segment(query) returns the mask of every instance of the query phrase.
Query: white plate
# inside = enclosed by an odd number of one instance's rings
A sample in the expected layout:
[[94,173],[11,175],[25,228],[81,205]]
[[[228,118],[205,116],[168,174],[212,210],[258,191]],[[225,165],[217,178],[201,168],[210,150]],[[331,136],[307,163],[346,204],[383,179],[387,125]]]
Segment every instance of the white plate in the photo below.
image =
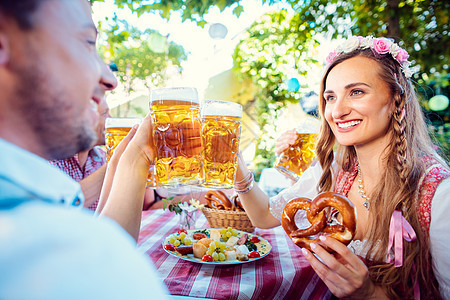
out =
[[[207,262],[203,261],[199,258],[194,257],[193,254],[183,255],[176,251],[166,250],[164,246],[169,243],[168,241],[173,234],[168,235],[164,240],[162,247],[167,253],[181,259],[192,262],[205,264],[216,265],[227,265],[240,264],[252,262],[260,259],[266,256],[271,251],[272,247],[269,242],[265,239],[257,235],[252,234],[244,231],[237,230],[237,237],[240,238],[244,234],[248,234],[248,239],[250,239],[254,236],[258,237],[260,241],[255,244],[260,255],[260,257],[256,258],[252,258],[247,261],[231,260],[222,261],[218,262]],[[201,228],[199,229],[193,229],[187,230],[187,236],[192,237],[192,234],[197,231],[206,230],[209,232],[210,228],[205,229]],[[221,230],[221,228],[214,228],[218,230]],[[194,243],[195,240],[191,238]]]

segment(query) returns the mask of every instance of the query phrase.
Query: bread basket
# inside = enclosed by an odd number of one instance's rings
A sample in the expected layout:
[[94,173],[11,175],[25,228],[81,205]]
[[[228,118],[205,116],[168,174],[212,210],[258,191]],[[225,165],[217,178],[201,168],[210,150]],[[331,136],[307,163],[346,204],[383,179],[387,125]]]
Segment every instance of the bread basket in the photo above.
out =
[[251,222],[247,215],[244,211],[216,209],[205,207],[201,209],[211,228],[225,228],[230,227],[234,228],[238,230],[245,231],[251,233],[253,232],[255,228]]

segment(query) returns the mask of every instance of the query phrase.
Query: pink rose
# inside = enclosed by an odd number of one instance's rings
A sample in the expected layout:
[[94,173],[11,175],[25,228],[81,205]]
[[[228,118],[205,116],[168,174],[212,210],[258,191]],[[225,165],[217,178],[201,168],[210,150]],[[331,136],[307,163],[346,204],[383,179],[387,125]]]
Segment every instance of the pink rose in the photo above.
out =
[[402,63],[406,62],[409,57],[409,55],[406,50],[405,50],[401,48],[400,49],[395,58],[399,63]]
[[328,64],[329,64],[335,60],[338,55],[339,57],[339,53],[338,53],[334,51],[330,52],[326,58],[327,65]]
[[388,39],[384,38],[377,38],[373,40],[373,47],[377,53],[381,54],[385,54],[388,53],[391,45],[391,43]]

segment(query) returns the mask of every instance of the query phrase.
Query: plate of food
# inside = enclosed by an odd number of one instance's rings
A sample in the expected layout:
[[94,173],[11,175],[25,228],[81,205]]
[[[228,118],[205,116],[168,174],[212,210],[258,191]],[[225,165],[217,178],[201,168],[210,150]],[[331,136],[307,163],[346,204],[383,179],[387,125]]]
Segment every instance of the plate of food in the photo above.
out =
[[272,248],[269,242],[265,239],[259,236],[229,227],[227,228],[185,229],[181,229],[174,233],[169,235],[164,240],[162,247],[169,254],[184,260],[197,263],[217,265],[226,265],[248,263],[262,258],[269,254]]

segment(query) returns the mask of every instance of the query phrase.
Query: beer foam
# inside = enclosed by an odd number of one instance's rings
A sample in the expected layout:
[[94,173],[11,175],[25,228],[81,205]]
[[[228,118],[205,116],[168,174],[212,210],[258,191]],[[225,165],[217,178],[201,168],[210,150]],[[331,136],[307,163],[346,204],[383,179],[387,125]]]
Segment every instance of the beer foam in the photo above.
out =
[[214,100],[206,100],[202,102],[201,109],[201,115],[204,116],[214,115],[215,116],[225,116],[242,117],[242,105],[238,103],[226,101]]
[[152,90],[150,97],[150,101],[167,100],[183,101],[195,103],[199,103],[198,97],[198,93],[196,88],[186,87],[173,87],[171,88],[164,88]]
[[140,118],[107,118],[105,121],[105,128],[125,127],[132,127],[136,124],[140,124],[142,121],[142,119]]

